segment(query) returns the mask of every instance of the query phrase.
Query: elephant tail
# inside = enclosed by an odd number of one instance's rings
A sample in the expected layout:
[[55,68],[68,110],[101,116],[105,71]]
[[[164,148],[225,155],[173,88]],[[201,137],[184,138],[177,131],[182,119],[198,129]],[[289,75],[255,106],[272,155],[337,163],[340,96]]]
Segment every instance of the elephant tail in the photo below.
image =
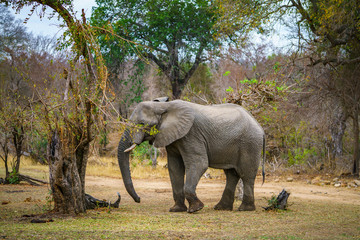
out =
[[262,184],[264,184],[265,180],[265,165],[266,153],[265,148],[266,144],[265,133],[263,136],[263,155],[262,170],[262,174],[263,180]]

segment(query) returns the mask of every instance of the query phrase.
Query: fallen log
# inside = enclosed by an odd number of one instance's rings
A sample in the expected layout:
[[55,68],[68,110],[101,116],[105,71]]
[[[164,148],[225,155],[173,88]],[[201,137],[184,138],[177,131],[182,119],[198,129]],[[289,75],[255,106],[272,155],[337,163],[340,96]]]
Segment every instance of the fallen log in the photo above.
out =
[[37,183],[47,184],[47,182],[42,180],[36,179],[26,175],[18,174],[19,180],[20,181],[25,181],[34,186],[39,186],[41,185]]

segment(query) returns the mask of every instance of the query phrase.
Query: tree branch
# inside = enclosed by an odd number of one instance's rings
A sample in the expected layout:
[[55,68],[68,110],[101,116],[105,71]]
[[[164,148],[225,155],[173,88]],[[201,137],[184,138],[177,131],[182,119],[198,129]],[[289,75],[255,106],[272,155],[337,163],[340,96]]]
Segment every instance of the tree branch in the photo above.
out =
[[330,63],[335,63],[336,66],[345,65],[345,64],[360,63],[360,57],[356,57],[358,58],[348,59],[343,59],[333,58],[321,59],[315,60],[311,58],[310,57],[311,64],[307,65],[310,66],[314,66],[321,63],[324,65],[326,65]]
[[201,56],[205,47],[206,44],[203,41],[200,45],[199,49],[196,55],[195,61],[191,68],[185,75],[184,80],[184,81],[185,86],[187,82],[193,74],[201,62]]
[[318,36],[316,27],[315,27],[311,18],[307,11],[304,9],[300,1],[290,0],[292,3],[297,9],[301,15],[303,19],[306,19],[310,27],[310,29],[316,36],[317,34]]
[[150,53],[146,53],[146,57],[150,60],[151,60],[157,64],[158,66],[163,72],[165,74],[168,76],[169,66],[167,66],[160,61],[154,54]]

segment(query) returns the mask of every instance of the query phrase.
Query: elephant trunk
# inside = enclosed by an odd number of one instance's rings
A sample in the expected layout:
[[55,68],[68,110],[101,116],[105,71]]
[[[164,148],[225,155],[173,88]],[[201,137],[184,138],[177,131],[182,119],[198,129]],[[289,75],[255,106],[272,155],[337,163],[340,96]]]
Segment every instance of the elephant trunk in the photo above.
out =
[[139,203],[140,202],[140,198],[135,191],[132,181],[131,176],[129,165],[129,152],[123,152],[128,149],[129,149],[132,144],[132,140],[130,134],[130,130],[126,129],[123,134],[119,143],[118,150],[118,161],[120,168],[124,184],[129,195],[133,198],[135,202]]

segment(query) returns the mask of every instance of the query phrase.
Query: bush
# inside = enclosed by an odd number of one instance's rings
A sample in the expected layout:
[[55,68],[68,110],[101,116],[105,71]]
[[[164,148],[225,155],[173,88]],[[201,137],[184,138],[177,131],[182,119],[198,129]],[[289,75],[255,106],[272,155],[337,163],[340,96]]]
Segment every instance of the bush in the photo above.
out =
[[30,141],[27,142],[30,153],[31,158],[36,162],[40,163],[41,164],[47,164],[47,149],[48,141],[46,135],[42,134],[39,131],[35,130],[29,134]]
[[9,184],[18,184],[20,181],[19,174],[20,173],[16,172],[15,168],[13,168],[13,171],[9,173],[9,175],[8,180]]
[[[137,164],[143,164],[146,160],[148,165],[152,165],[153,163],[151,159],[151,155],[153,155],[154,148],[146,141],[137,146],[132,153],[132,166],[136,168]],[[155,151],[159,151],[156,149],[155,147]]]

